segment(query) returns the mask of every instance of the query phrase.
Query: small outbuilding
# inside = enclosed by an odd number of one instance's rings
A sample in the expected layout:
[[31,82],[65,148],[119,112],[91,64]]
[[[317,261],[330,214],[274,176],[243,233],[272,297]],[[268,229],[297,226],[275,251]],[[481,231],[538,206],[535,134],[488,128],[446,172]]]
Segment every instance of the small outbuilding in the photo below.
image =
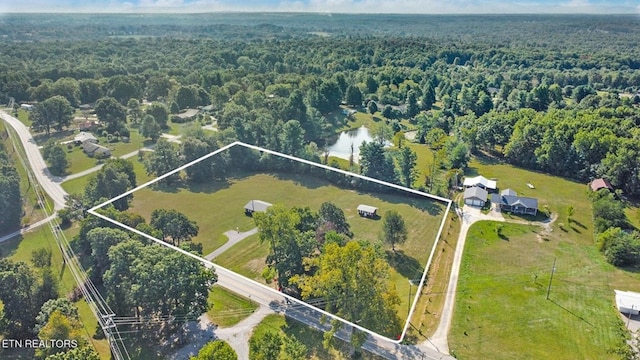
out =
[[464,188],[479,187],[488,191],[495,191],[497,188],[497,182],[494,180],[490,180],[482,176],[475,176],[477,177],[465,178],[463,184]]
[[272,204],[259,200],[250,200],[244,207],[245,214],[250,216],[255,212],[266,212],[267,209],[272,206]]
[[357,207],[358,214],[362,217],[364,217],[373,218],[377,216],[377,212],[378,208],[372,206],[361,204]]
[[466,205],[482,207],[486,203],[488,196],[488,191],[478,186],[474,186],[472,187],[468,187],[464,192],[464,202]]
[[614,190],[609,181],[603,178],[593,180],[590,184],[590,187],[592,191],[596,192],[602,189],[609,189],[607,190],[612,191]]
[[27,111],[32,111],[34,106],[30,104],[29,104],[24,103],[20,105],[20,108]]
[[635,292],[627,291],[614,290],[615,294],[616,301],[616,305],[618,309],[621,313],[632,315],[638,315],[640,312],[640,293]]

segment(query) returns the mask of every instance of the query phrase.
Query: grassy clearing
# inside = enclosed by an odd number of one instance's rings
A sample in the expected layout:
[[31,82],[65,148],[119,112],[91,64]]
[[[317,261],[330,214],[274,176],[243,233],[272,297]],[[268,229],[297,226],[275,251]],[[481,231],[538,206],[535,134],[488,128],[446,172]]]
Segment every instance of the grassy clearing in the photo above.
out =
[[[255,327],[253,333],[252,337],[259,337],[268,332],[277,332],[289,336],[293,336],[307,347],[307,359],[314,360],[326,359],[343,360],[350,359],[349,353],[350,349],[349,344],[336,339],[336,349],[325,349],[322,344],[323,337],[323,333],[312,329],[294,320],[286,318],[282,315],[272,314],[264,318],[262,322]],[[380,357],[363,351],[361,359],[376,360],[383,359]]]
[[268,254],[268,244],[260,242],[257,234],[246,238],[235,245],[213,260],[216,263],[246,277],[261,282],[265,282],[261,275],[262,271],[266,268],[266,258]]
[[218,286],[214,286],[209,293],[209,303],[213,305],[207,313],[210,320],[217,325],[223,328],[233,326],[249,316],[258,308],[258,305],[246,298]]
[[[538,198],[541,209],[546,208],[558,217],[550,233],[543,233],[541,227],[505,224],[502,230],[505,240],[497,236],[495,223],[482,222],[473,226],[469,233],[462,266],[452,330],[449,335],[450,347],[459,358],[543,358],[566,359],[584,358],[603,359],[619,357],[612,352],[623,343],[626,332],[615,308],[613,289],[640,291],[640,274],[635,270],[618,269],[606,263],[594,244],[591,205],[587,198],[588,189],[585,184],[522,169],[484,158],[471,161],[469,176],[481,174],[489,178],[497,178],[500,189],[512,188],[520,194]],[[546,292],[554,257],[557,261],[550,300],[546,300]],[[570,223],[566,214],[569,205],[576,209]],[[528,188],[525,183],[533,183],[535,189]]]
[[[496,233],[496,222],[480,222],[470,229],[464,254],[453,324],[450,334],[450,347],[459,358],[492,358],[496,359],[533,358],[573,359],[578,358],[618,358],[610,352],[623,343],[623,325],[613,303],[613,292],[602,278],[605,273],[613,270],[597,260],[598,254],[593,246],[577,243],[563,234],[553,233],[546,242],[538,237],[539,227],[504,223],[502,230],[502,238]],[[558,259],[557,270],[554,276],[550,300],[545,298],[554,256]]]
[[[316,211],[324,201],[332,201],[344,211],[356,239],[366,239],[377,242],[381,231],[382,221],[363,218],[358,215],[356,209],[359,204],[366,204],[378,207],[382,216],[388,210],[396,210],[403,216],[409,230],[409,241],[397,247],[398,255],[392,257],[391,264],[395,270],[392,280],[401,299],[408,299],[409,291],[408,279],[419,278],[425,265],[441,220],[444,205],[425,198],[418,198],[394,194],[372,194],[339,188],[326,181],[309,175],[279,174],[252,174],[232,179],[225,183],[216,183],[178,188],[161,186],[156,189],[146,188],[134,194],[131,210],[149,218],[152,211],[159,208],[176,209],[197,222],[201,231],[194,241],[203,243],[204,255],[223,244],[218,240],[221,233],[238,227],[242,232],[254,227],[253,219],[244,215],[243,208],[248,201],[255,198],[275,204],[282,204],[288,207],[297,206],[307,206]],[[218,263],[251,278],[259,278],[267,252],[267,245],[260,245],[256,236],[244,240],[217,259]],[[399,315],[406,316],[406,304],[399,307]],[[261,191],[257,194],[256,189],[268,189],[268,192]]]
[[[95,176],[95,172],[81,177],[66,181],[61,184],[62,188],[69,194],[79,193],[83,193],[87,183],[91,177]],[[133,165],[136,176],[137,185],[140,185],[152,179],[153,177],[148,175],[145,170],[144,165],[137,156],[132,158],[128,159]]]

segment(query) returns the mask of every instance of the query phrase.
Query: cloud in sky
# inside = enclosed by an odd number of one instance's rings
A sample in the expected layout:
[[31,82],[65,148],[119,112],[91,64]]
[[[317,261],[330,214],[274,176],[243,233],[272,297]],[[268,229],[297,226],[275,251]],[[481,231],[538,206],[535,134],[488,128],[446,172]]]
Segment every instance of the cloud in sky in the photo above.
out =
[[436,14],[449,13],[453,14],[500,13],[640,13],[640,7],[635,0],[461,0],[261,0],[113,0],[23,0],[0,6],[0,12],[169,12],[210,12],[233,11],[265,11],[310,12],[361,13],[417,13]]

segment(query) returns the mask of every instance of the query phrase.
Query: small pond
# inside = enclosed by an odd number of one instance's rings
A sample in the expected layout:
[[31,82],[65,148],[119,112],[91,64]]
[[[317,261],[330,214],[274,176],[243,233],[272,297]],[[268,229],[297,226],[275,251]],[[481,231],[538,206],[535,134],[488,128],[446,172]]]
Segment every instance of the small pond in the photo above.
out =
[[363,142],[372,142],[374,139],[368,128],[362,126],[362,127],[345,131],[340,133],[336,141],[328,147],[329,155],[348,160],[353,149],[354,160],[358,163],[359,155],[359,149]]

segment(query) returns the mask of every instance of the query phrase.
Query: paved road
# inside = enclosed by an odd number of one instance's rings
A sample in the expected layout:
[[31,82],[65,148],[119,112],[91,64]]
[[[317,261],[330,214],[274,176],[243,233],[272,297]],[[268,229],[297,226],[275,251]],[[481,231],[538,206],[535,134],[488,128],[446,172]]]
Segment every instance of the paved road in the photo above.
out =
[[436,350],[442,353],[449,354],[448,337],[452,320],[460,268],[463,253],[468,230],[473,223],[481,220],[504,221],[504,218],[499,214],[492,211],[488,214],[483,214],[479,209],[470,207],[465,205],[462,210],[456,210],[461,219],[461,227],[455,252],[445,300],[439,325],[432,337],[421,344]]
[[55,214],[50,216],[35,223],[26,226],[19,230],[7,235],[0,237],[0,243],[7,241],[21,234],[23,234],[43,225],[56,218],[57,214],[56,216]]
[[62,188],[59,183],[54,180],[57,178],[51,175],[35,141],[28,129],[24,124],[14,117],[4,111],[0,111],[0,116],[7,124],[13,128],[20,138],[29,162],[38,182],[42,188],[54,202],[54,210],[59,210],[65,207],[65,197],[67,194]]

